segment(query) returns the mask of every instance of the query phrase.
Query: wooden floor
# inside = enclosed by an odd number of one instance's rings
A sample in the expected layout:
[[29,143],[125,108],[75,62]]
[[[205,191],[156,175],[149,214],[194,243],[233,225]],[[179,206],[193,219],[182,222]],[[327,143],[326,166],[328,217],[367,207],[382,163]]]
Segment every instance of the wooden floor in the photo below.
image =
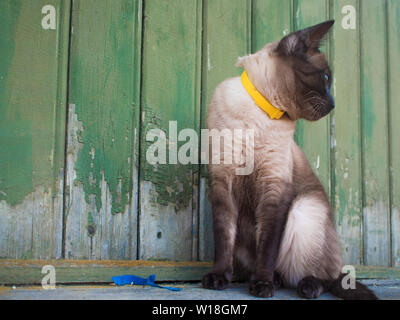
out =
[[[117,287],[112,284],[91,286],[89,285],[64,285],[57,286],[55,290],[45,290],[38,286],[0,286],[0,300],[89,300],[147,300],[151,299],[158,300],[246,300],[258,299],[247,294],[247,284],[233,284],[231,288],[223,291],[218,291],[208,290],[201,288],[200,283],[176,283],[167,285],[183,288],[180,292],[175,292],[160,288],[136,286],[131,286]],[[364,280],[363,283],[367,284],[376,294],[380,299],[389,300],[400,300],[400,280]],[[271,300],[299,300],[299,298],[294,290],[284,289],[280,289]],[[323,300],[334,300],[336,298],[330,294],[324,294],[318,299]]]

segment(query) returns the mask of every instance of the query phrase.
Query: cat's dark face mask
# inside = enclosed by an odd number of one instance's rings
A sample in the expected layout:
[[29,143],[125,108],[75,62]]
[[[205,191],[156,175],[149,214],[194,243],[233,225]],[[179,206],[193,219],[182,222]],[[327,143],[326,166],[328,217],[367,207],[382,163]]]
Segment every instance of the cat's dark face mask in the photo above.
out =
[[276,50],[279,56],[285,59],[285,63],[289,64],[294,78],[293,99],[293,103],[297,117],[312,121],[318,120],[328,114],[334,107],[334,100],[330,90],[332,81],[331,78],[331,72],[324,54],[319,49],[322,40],[334,23],[332,20],[292,33],[283,38],[279,43]]

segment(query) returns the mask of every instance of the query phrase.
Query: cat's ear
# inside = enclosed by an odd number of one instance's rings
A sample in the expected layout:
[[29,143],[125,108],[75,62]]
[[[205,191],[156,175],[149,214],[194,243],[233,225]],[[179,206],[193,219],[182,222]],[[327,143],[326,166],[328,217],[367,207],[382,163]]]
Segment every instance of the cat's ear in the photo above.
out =
[[238,58],[236,63],[235,66],[240,67],[246,69],[247,66],[249,62],[253,56],[252,54],[244,56]]
[[294,55],[304,55],[307,53],[318,51],[321,42],[330,29],[333,25],[335,21],[334,20],[330,20],[319,24],[305,29],[294,32],[286,36],[280,41],[278,45],[277,50],[280,54],[287,56]]

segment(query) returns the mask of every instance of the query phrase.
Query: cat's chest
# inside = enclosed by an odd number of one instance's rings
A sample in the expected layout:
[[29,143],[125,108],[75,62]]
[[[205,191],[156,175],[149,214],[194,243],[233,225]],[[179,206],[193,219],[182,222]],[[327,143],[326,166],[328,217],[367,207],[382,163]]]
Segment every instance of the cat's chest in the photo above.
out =
[[288,154],[294,141],[293,139],[294,131],[286,128],[264,127],[257,127],[254,131],[254,141],[255,151],[264,152],[281,153]]
[[260,135],[258,140],[255,140],[254,146],[255,146],[254,150],[255,168],[261,168],[268,171],[270,175],[274,175],[275,172],[279,175],[289,177],[291,174],[293,166],[292,145],[294,141],[290,136],[280,135]]

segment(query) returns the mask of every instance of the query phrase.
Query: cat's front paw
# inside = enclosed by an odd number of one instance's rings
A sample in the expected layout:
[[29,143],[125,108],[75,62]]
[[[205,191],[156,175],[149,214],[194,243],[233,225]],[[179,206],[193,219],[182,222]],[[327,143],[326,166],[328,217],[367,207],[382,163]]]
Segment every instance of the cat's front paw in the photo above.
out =
[[230,279],[229,279],[225,276],[227,275],[211,272],[203,276],[202,282],[202,286],[207,289],[220,290],[222,290],[228,288],[230,283]]
[[256,280],[251,280],[249,284],[249,290],[250,294],[257,297],[268,298],[273,296],[274,294],[274,283],[270,281]]

